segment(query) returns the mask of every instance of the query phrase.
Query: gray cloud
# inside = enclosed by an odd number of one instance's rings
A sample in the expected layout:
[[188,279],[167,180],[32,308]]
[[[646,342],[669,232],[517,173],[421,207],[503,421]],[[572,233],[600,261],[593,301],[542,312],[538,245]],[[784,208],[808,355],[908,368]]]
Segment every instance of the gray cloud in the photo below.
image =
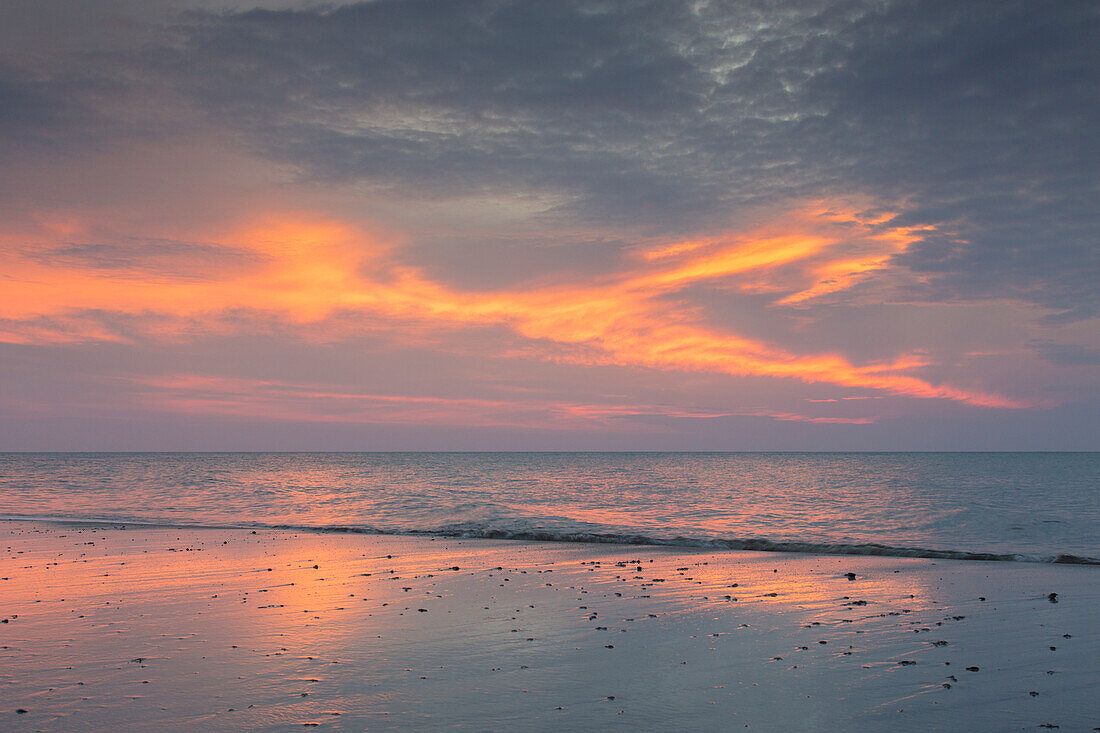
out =
[[406,249],[403,255],[421,266],[431,279],[463,290],[484,291],[513,288],[522,283],[537,283],[551,276],[558,282],[569,277],[585,280],[622,271],[630,243],[615,239],[570,241],[548,235],[521,237],[490,237],[455,234],[428,240]]
[[713,83],[707,70],[691,62],[667,28],[691,30],[689,10],[674,4],[628,3],[589,13],[574,3],[426,2],[365,2],[328,11],[259,11],[229,16],[208,16],[204,22],[183,29],[188,42],[181,50],[151,54],[150,60],[188,94],[223,118],[249,130],[264,153],[300,166],[307,177],[362,179],[440,196],[517,186],[576,192],[592,217],[631,217],[648,204],[665,212],[678,207],[698,211],[702,202],[683,190],[679,171],[658,166],[662,147],[679,160],[684,152],[670,147],[703,105]]
[[1099,313],[1096,182],[1100,151],[1100,58],[1092,39],[1099,23],[1095,6],[1081,1],[1040,7],[1028,2],[815,3],[718,4],[464,1],[384,0],[327,10],[264,11],[208,16],[180,29],[185,41],[178,49],[154,51],[147,60],[216,116],[250,132],[263,154],[297,165],[306,177],[362,181],[438,196],[521,187],[567,196],[558,216],[611,225],[629,222],[667,231],[718,225],[751,204],[804,196],[865,193],[907,202],[901,223],[935,224],[941,229],[898,260],[929,278],[917,297],[963,299],[1009,296],[1043,304],[1071,319]]
[[1075,0],[1053,4],[993,1],[707,3],[468,0],[379,0],[336,7],[188,14],[139,51],[96,52],[51,78],[0,69],[0,127],[6,139],[52,147],[100,144],[108,136],[156,135],[161,118],[126,113],[154,93],[237,133],[264,157],[293,166],[305,180],[359,183],[439,199],[479,193],[544,193],[559,204],[548,215],[557,226],[629,226],[657,233],[691,233],[728,225],[757,207],[803,198],[868,195],[884,204],[904,202],[899,224],[932,224],[938,228],[897,260],[925,278],[907,297],[929,301],[1016,298],[1055,310],[1050,320],[1064,321],[1100,315],[1100,210],[1095,205],[1100,164],[1100,53],[1094,40],[1100,21],[1095,3]]
[[1044,359],[1058,366],[1095,366],[1100,365],[1100,350],[1079,344],[1070,344],[1039,341],[1028,344],[1029,348],[1036,350]]
[[42,146],[55,141],[58,132],[72,142],[87,144],[93,135],[99,117],[94,111],[73,99],[79,85],[57,79],[35,79],[21,69],[8,65],[0,65],[0,149],[10,152]]
[[835,100],[835,116],[856,134],[829,139],[827,149],[846,150],[855,162],[851,177],[864,185],[908,200],[910,208],[899,223],[932,223],[944,230],[909,250],[899,261],[930,276],[929,299],[1017,297],[1063,311],[1063,318],[1091,317],[1100,313],[1100,290],[1093,285],[1100,274],[1100,212],[1095,205],[1100,159],[1100,54],[1093,40],[1100,25],[1100,10],[1092,3],[1070,2],[1044,9],[1027,2],[994,3],[927,2],[900,5],[879,18],[863,20],[846,31],[852,51],[846,65],[817,79],[816,97]]
[[261,262],[263,258],[255,252],[217,244],[187,242],[168,239],[126,238],[124,240],[110,243],[71,243],[64,246],[27,252],[28,258],[48,265],[96,270],[105,275],[167,279],[200,280],[213,278],[238,271]]

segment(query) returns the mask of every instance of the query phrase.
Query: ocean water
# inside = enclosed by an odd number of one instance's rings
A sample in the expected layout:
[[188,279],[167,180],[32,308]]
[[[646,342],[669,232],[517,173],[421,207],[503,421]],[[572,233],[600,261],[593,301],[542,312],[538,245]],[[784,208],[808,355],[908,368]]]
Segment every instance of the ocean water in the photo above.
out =
[[118,454],[0,453],[0,516],[11,518],[99,520],[173,525],[272,526],[327,530],[603,542],[628,542],[751,549],[1072,562],[1100,559],[1100,453],[304,453]]

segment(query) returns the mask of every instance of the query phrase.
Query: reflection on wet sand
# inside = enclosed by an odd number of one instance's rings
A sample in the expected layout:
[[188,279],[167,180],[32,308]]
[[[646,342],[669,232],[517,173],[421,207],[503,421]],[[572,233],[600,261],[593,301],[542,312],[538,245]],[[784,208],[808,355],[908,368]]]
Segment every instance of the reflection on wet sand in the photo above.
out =
[[[482,729],[653,726],[693,729],[749,725],[768,729],[815,730],[847,725],[918,730],[948,723],[964,708],[994,727],[1016,715],[1055,715],[1077,685],[1085,684],[1097,636],[1086,611],[1100,596],[1095,571],[1086,568],[764,553],[717,553],[691,549],[229,530],[165,529],[48,525],[5,523],[0,638],[5,727],[96,729],[295,729],[303,727],[426,729],[456,724]],[[1053,604],[1043,592],[1053,582],[1063,589],[1065,602]],[[1008,633],[1016,643],[1009,661],[998,651]]]

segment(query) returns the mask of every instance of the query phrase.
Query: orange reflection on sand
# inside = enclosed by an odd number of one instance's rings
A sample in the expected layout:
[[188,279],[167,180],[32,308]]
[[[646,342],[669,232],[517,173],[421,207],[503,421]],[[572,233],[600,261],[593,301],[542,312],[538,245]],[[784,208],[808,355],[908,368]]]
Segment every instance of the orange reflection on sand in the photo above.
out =
[[[854,581],[847,580],[846,571],[867,563],[866,559],[846,556],[787,553],[734,552],[716,553],[685,552],[675,559],[675,567],[643,568],[646,579],[652,573],[662,578],[664,582],[647,584],[643,592],[655,597],[680,596],[686,608],[696,609],[702,603],[723,607],[766,604],[780,611],[797,609],[810,612],[807,619],[817,618],[831,626],[891,612],[904,615],[904,608],[928,607],[936,593],[907,573],[888,573],[862,574]],[[875,562],[891,563],[898,566],[919,565],[924,561],[902,558],[890,558]]]

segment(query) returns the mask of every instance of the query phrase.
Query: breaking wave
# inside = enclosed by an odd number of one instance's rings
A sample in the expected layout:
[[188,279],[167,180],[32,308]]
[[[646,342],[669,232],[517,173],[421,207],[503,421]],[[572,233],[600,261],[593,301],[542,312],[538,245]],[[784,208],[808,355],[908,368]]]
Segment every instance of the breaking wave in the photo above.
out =
[[753,537],[738,538],[664,537],[628,532],[598,532],[565,528],[555,529],[525,527],[505,528],[488,524],[469,523],[429,528],[388,529],[365,525],[332,525],[272,524],[255,522],[233,523],[207,523],[134,519],[17,515],[0,515],[0,520],[107,526],[119,527],[257,530],[278,530],[303,532],[445,537],[474,539],[660,546],[716,550],[896,557],[978,561],[1015,562],[1089,565],[1100,565],[1100,558],[1067,553],[1043,554],[974,551],[888,545],[876,543],[839,543],[781,540]]

